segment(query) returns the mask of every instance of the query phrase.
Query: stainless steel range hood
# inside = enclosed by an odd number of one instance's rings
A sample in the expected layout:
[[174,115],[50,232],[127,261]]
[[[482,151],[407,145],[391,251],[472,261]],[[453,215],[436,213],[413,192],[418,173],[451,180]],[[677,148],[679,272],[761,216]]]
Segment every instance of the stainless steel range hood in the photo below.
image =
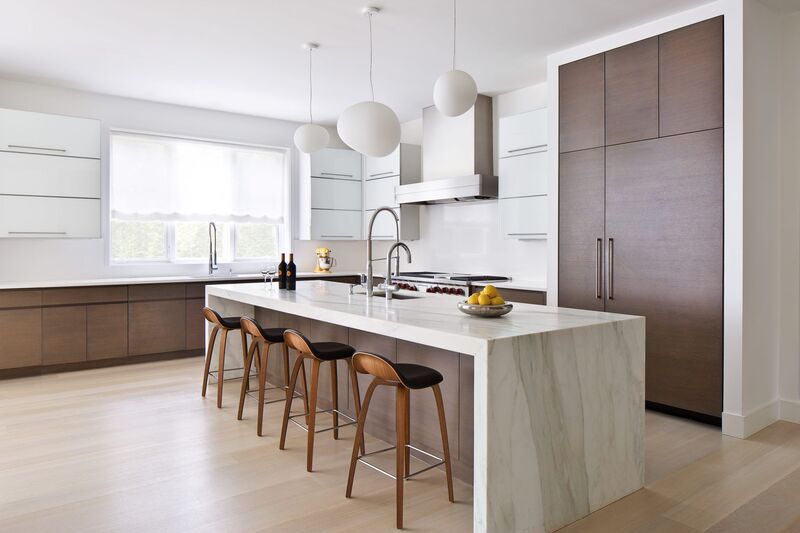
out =
[[396,186],[396,199],[401,204],[440,204],[495,199],[498,193],[498,181],[493,168],[492,102],[489,96],[479,95],[476,103],[470,111],[458,117],[445,117],[433,106],[423,109],[422,182]]

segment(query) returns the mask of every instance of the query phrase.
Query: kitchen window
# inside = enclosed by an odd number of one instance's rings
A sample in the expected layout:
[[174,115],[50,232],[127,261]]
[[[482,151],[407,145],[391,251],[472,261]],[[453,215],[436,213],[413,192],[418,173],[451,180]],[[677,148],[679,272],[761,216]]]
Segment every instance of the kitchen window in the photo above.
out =
[[209,221],[216,223],[218,260],[222,262],[275,260],[288,238],[288,149],[261,147],[127,132],[113,131],[110,138],[110,262],[115,263],[148,262],[203,263],[208,261]]

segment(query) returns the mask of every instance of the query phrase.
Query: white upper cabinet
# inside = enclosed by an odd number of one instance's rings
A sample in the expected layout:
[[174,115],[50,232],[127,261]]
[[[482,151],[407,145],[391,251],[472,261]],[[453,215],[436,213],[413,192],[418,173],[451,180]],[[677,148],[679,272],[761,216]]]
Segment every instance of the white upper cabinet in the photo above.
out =
[[390,154],[384,157],[365,157],[365,180],[370,180],[392,176],[396,176],[400,174],[400,155],[401,149],[399,144],[398,147]]
[[362,199],[361,182],[357,181],[311,177],[311,209],[318,209],[354,210],[359,211],[362,209]]
[[501,230],[507,238],[520,239],[542,239],[547,238],[548,224],[548,207],[547,196],[531,196],[518,198],[500,199],[499,203],[501,222]]
[[0,194],[63,197],[100,198],[100,160],[96,159],[44,156],[26,153],[0,152]]
[[547,107],[537,110],[500,118],[499,123],[498,155],[500,158],[547,150],[548,139],[547,124]]
[[398,207],[395,193],[395,189],[400,183],[399,175],[365,181],[364,186],[365,190],[364,199],[364,210],[373,210],[383,206]]
[[359,240],[362,232],[362,211],[315,209],[311,209],[310,239],[315,240]]
[[362,177],[362,159],[361,154],[352,150],[346,149],[325,148],[310,155],[310,175],[315,177],[361,181]]
[[0,150],[50,155],[99,159],[101,155],[100,150],[100,124],[99,120],[4,109],[0,109]]
[[101,201],[97,199],[63,198],[27,196],[14,196],[0,195],[0,238],[100,238],[100,217]]
[[548,169],[548,152],[536,152],[515,157],[501,158],[499,162],[499,198],[505,198],[541,195],[546,195],[548,191],[547,187]]

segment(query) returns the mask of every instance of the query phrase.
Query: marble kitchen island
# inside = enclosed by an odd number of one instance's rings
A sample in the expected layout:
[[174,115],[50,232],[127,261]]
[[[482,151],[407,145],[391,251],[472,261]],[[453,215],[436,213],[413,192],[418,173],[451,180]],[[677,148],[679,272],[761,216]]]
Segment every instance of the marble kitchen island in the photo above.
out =
[[[224,315],[253,315],[267,327],[285,326],[285,316],[304,321],[307,328],[323,330],[326,336],[342,330],[356,350],[382,352],[358,342],[363,334],[388,341],[378,345],[396,346],[398,357],[418,346],[433,350],[424,363],[437,369],[436,353],[442,353],[442,365],[450,364],[444,354],[456,354],[455,378],[464,380],[455,389],[462,394],[461,402],[453,409],[461,438],[471,439],[464,458],[471,462],[474,494],[474,530],[498,532],[525,531],[554,531],[644,486],[644,400],[645,318],[517,303],[510,314],[498,319],[481,319],[461,314],[453,297],[400,292],[416,298],[386,300],[361,294],[350,295],[348,285],[321,281],[300,282],[295,292],[271,290],[262,283],[206,286],[206,303]],[[237,335],[230,337],[229,355],[241,351]],[[467,385],[475,392],[463,398]],[[448,428],[455,421],[448,411]],[[302,331],[315,340],[315,331]],[[347,465],[343,465],[343,493]],[[465,369],[473,373],[464,379]]]

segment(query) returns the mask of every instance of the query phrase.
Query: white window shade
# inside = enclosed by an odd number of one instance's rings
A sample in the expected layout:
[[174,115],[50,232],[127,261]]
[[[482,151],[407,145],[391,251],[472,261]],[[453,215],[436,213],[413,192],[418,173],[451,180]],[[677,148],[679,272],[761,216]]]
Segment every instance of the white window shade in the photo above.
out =
[[203,220],[282,224],[284,220],[284,189],[286,185],[287,157],[285,150],[264,148],[117,132],[111,134],[111,218],[126,220]]

